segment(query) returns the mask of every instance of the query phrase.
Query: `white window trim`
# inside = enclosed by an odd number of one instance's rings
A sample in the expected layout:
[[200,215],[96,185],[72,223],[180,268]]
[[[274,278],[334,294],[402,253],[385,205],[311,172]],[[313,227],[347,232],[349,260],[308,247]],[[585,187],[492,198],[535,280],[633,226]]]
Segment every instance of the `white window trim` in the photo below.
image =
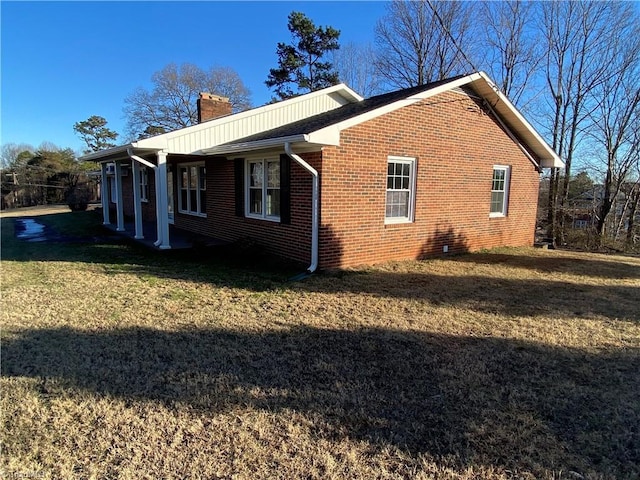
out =
[[[202,190],[200,187],[200,168],[205,166],[205,162],[195,162],[191,163],[181,163],[177,165],[177,169],[178,201],[178,212],[182,214],[204,218],[208,217],[206,213],[201,213],[201,196],[200,194]],[[197,174],[196,185],[196,196],[197,210],[189,210],[187,209],[189,205],[185,206],[182,205],[182,173],[181,171],[183,168],[187,170],[187,175],[190,175],[190,167],[196,167]],[[187,185],[187,203],[190,203],[190,183],[188,180]],[[205,183],[206,181],[206,173],[205,175]],[[206,188],[204,190],[206,193]]]
[[[385,225],[402,224],[415,223],[415,202],[416,194],[417,176],[416,172],[417,168],[417,162],[415,157],[393,156],[388,156],[386,164],[385,175],[385,209],[384,211]],[[410,178],[409,182],[410,186],[408,211],[408,215],[405,217],[386,217],[386,193],[390,190],[386,187],[388,172],[388,163],[406,163],[410,165]]]
[[[492,175],[491,179],[492,183],[491,188],[491,193],[494,193],[493,186],[493,175],[495,170],[505,170],[504,194],[503,203],[501,212],[491,212],[490,210],[489,217],[492,218],[502,218],[508,215],[509,196],[510,178],[510,173],[511,167],[506,165],[494,165],[492,169]],[[491,207],[491,198],[490,200],[490,209]]]
[[[266,213],[267,193],[268,187],[266,178],[268,174],[266,166],[267,162],[276,162],[280,163],[280,159],[275,157],[257,157],[255,158],[249,158],[245,160],[245,177],[244,181],[245,189],[245,217],[255,219],[276,222],[281,222],[281,216],[267,216]],[[263,162],[263,174],[265,178],[263,178],[262,196],[263,214],[250,213],[250,163]]]
[[146,166],[142,166],[139,170],[138,188],[140,189],[140,201],[146,203],[149,201],[148,194],[149,187],[148,180],[148,170]]

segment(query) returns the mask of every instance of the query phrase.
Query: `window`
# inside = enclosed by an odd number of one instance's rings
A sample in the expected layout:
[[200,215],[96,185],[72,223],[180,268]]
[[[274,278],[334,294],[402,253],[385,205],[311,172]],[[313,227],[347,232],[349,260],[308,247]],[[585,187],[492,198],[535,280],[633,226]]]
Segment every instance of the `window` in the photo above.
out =
[[195,215],[206,216],[206,169],[204,165],[199,164],[194,165],[180,166],[178,170],[179,184],[179,212]]
[[497,217],[506,216],[507,212],[509,177],[509,167],[505,166],[494,166],[493,171],[493,176],[491,194],[490,217]]
[[250,217],[274,220],[279,220],[280,216],[280,160],[260,159],[262,160],[247,160],[246,191],[246,216]]
[[141,167],[139,171],[139,176],[140,200],[144,202],[148,202],[149,198],[148,172],[147,167]]
[[386,209],[385,218],[385,223],[405,223],[414,221],[415,185],[415,159],[404,157],[389,157],[387,167]]

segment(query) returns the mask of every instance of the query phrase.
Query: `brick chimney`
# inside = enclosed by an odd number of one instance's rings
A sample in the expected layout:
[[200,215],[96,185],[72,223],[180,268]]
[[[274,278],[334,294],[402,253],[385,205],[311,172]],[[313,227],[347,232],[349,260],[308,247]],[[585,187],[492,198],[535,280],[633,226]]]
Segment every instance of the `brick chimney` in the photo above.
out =
[[208,93],[200,93],[197,101],[198,117],[198,123],[200,123],[220,117],[228,115],[232,113],[232,107],[229,102],[229,98],[224,97]]

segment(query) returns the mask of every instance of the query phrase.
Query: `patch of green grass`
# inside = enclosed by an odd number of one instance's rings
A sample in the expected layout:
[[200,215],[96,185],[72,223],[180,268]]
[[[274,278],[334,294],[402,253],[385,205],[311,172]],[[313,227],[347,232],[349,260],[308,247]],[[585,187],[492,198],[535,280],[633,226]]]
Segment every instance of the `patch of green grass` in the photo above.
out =
[[640,477],[640,374],[640,258],[529,249],[507,249],[414,262],[394,262],[364,269],[317,275],[293,284],[282,270],[186,253],[164,256],[123,245],[64,245],[32,244],[3,261],[0,291],[2,330],[2,455],[0,466],[6,476],[36,474],[44,478],[265,478],[570,479],[615,479]]

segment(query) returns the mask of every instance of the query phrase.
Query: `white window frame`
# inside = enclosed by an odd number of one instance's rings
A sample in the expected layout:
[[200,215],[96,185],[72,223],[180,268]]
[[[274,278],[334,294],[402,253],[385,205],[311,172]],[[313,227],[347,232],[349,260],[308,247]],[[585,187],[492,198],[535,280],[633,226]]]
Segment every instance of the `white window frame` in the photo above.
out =
[[[280,214],[276,215],[267,215],[267,191],[275,188],[268,186],[268,171],[267,164],[273,162],[278,163],[281,169],[280,158],[250,158],[245,160],[245,216],[248,218],[252,218],[276,222],[280,222],[281,217]],[[261,163],[263,171],[262,187],[260,187],[262,194],[262,211],[260,214],[249,211],[251,210],[250,194],[252,189],[256,190],[257,188],[251,186],[251,169],[250,167],[252,163]],[[281,190],[281,183],[279,177],[277,190]]]
[[[504,165],[494,165],[492,171],[491,184],[490,211],[489,216],[492,218],[506,217],[508,213],[509,194],[510,178],[510,173],[511,167]],[[495,172],[498,170],[505,172],[504,181],[504,188],[501,190],[494,190],[493,185]],[[496,212],[491,212],[492,204],[492,197],[494,193],[499,193],[499,191],[503,193],[502,207],[500,211]]]
[[[206,200],[206,168],[203,162],[195,163],[179,164],[177,169],[178,177],[178,212],[182,214],[203,217],[207,217],[206,210],[204,213],[201,205],[202,197],[201,193],[205,192],[205,202]],[[195,188],[196,206],[191,205],[191,194],[194,189],[191,186],[192,180],[191,169],[195,166],[196,176]],[[187,176],[186,187],[183,183],[183,170],[186,170]],[[187,205],[183,205],[183,191],[186,191],[186,201]],[[204,179],[204,188],[202,181]],[[203,169],[204,171],[204,178],[203,175]]]
[[[392,224],[413,223],[415,219],[416,178],[416,158],[412,157],[396,156],[389,156],[387,160],[385,172],[385,224]],[[407,215],[400,217],[387,216],[387,195],[391,191],[409,192]],[[393,164],[398,164],[409,165],[409,177],[408,188],[392,189],[388,188],[389,173],[388,172],[389,164]]]
[[140,198],[141,202],[147,203],[149,200],[149,191],[148,174],[148,170],[146,166],[142,166],[139,170],[139,176],[138,183],[140,194]]

